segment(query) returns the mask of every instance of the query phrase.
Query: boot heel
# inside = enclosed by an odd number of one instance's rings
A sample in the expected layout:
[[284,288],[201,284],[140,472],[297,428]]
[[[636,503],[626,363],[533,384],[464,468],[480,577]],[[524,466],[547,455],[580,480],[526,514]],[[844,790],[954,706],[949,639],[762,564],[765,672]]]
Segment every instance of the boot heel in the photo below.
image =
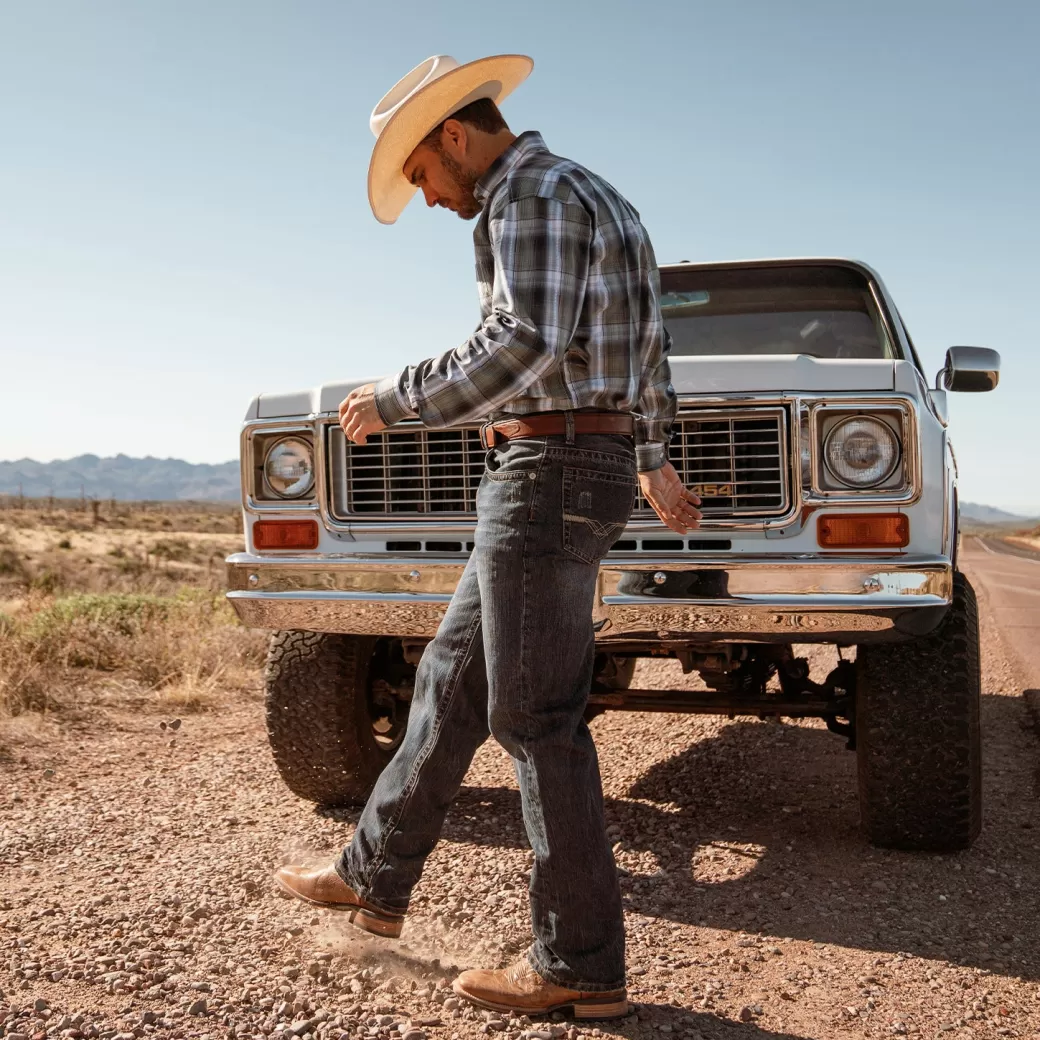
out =
[[622,1017],[628,1014],[630,1008],[626,997],[619,1000],[615,998],[609,1001],[601,1002],[587,1000],[573,1005],[574,1019],[601,1019]]
[[385,918],[364,910],[357,910],[350,913],[350,922],[360,929],[375,935],[390,938],[398,938],[402,932],[403,921]]

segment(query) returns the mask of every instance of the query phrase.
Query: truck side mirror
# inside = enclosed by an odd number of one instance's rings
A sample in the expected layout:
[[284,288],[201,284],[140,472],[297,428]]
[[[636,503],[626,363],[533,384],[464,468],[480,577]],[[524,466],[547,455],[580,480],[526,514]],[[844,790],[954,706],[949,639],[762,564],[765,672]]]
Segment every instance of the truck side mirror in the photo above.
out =
[[952,391],[975,392],[984,392],[992,390],[998,385],[1000,369],[1000,356],[997,351],[987,348],[971,346],[953,346],[947,352],[945,366],[936,376],[936,389],[946,389]]

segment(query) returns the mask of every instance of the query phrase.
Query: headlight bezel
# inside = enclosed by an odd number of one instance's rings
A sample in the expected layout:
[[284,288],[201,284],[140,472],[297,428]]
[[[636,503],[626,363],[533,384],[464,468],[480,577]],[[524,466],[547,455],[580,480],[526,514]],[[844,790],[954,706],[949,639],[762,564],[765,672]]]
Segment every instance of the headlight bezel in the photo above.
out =
[[[323,463],[313,425],[289,421],[269,421],[249,424],[243,429],[242,448],[242,480],[246,510],[265,513],[271,510],[290,511],[312,511],[316,509],[322,480],[319,468]],[[311,459],[311,478],[308,487],[294,497],[285,497],[269,484],[265,473],[268,454],[278,444],[287,440],[299,440],[305,445]]]
[[[858,398],[854,400],[819,402],[809,407],[809,442],[812,447],[811,480],[803,486],[811,498],[829,501],[857,501],[867,498],[889,503],[913,501],[920,494],[916,415],[913,403],[905,399],[874,400]],[[885,478],[864,487],[846,483],[830,469],[826,456],[828,442],[834,430],[843,423],[855,419],[864,419],[883,423],[894,436],[897,455],[896,463]]]

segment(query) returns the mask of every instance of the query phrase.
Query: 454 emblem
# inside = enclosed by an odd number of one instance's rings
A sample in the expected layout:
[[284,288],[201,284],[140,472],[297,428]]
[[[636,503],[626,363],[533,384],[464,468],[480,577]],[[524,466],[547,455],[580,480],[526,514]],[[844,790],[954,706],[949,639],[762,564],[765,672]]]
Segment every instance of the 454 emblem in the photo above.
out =
[[735,486],[729,482],[725,484],[694,484],[690,486],[690,490],[701,498],[724,497],[733,497],[735,490]]

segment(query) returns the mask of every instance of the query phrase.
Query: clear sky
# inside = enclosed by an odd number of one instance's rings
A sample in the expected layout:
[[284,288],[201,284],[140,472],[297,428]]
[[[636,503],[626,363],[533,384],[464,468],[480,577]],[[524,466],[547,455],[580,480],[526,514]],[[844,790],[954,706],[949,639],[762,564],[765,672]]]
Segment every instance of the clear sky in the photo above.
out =
[[871,3],[754,0],[621,3],[610,0],[364,4],[351,0],[0,0],[0,458],[63,459],[81,453],[173,456],[210,463],[236,457],[239,421],[253,394],[383,373],[455,346],[478,320],[469,226],[444,210],[427,211],[418,200],[388,229],[373,220],[365,195],[372,105],[408,69],[436,52],[465,61],[497,52],[528,52],[537,62],[532,78],[502,106],[513,130],[539,128],[553,150],[583,162],[612,181],[640,210],[661,262],[814,254],[855,256],[877,268],[894,294],[931,375],[952,343],[992,345],[1004,356],[1004,382],[995,394],[951,396],[963,497],[1039,514],[1040,313],[1040,6],[1031,0],[875,0]]

